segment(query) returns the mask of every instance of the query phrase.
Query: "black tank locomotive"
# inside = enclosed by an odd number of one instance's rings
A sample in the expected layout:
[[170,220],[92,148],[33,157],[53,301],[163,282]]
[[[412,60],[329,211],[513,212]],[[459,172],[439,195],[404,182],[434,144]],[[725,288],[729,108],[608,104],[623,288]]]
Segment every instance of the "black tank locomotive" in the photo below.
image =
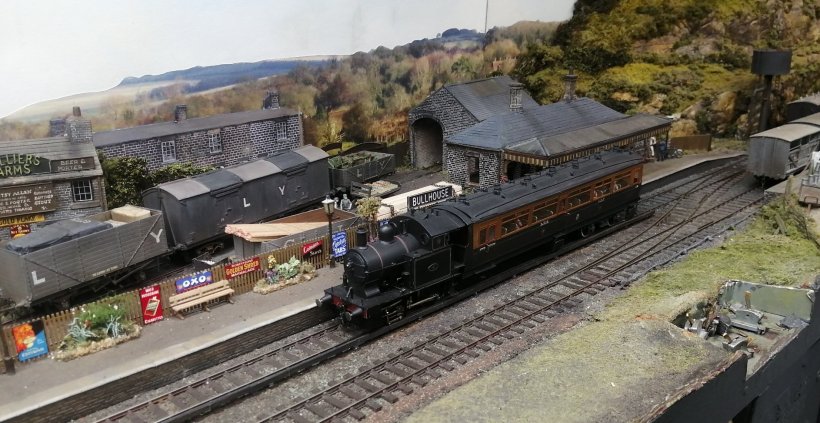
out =
[[626,151],[609,151],[572,163],[553,168],[489,189],[433,206],[425,210],[398,216],[379,229],[379,239],[353,249],[345,255],[343,283],[326,290],[318,305],[336,307],[345,321],[362,321],[380,325],[393,323],[403,318],[410,311],[467,288],[476,276],[523,252],[533,249],[558,249],[567,241],[592,234],[601,227],[617,223],[634,215],[641,187],[643,157]]

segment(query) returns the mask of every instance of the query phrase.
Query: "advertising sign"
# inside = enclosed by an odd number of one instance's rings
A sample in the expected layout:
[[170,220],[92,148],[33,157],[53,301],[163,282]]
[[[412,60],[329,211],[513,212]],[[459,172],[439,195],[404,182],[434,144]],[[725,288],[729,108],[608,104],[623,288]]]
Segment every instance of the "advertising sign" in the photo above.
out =
[[332,241],[332,247],[333,257],[337,258],[342,257],[346,254],[347,250],[347,245],[346,232],[342,231],[333,234]]
[[230,264],[224,266],[225,274],[228,279],[232,279],[238,276],[256,271],[261,268],[260,263],[259,257],[254,257],[254,258],[247,260]]
[[10,226],[24,224],[39,222],[45,222],[45,215],[41,214],[35,214],[33,215],[20,216],[10,217],[0,217],[0,227]]
[[19,225],[14,225],[10,227],[10,234],[11,238],[13,238],[31,233],[31,228],[29,224],[17,224]]
[[301,249],[302,253],[302,258],[305,259],[323,254],[323,240],[319,240],[309,243],[303,244]]
[[3,217],[52,211],[56,209],[56,198],[53,191],[53,183],[41,183],[43,184],[17,186],[5,188],[0,188],[0,217]]
[[410,210],[416,209],[451,198],[454,194],[453,186],[448,186],[437,188],[436,189],[407,197],[407,209]]
[[161,302],[160,287],[159,285],[153,285],[142,289],[139,291],[143,321],[144,325],[150,324],[159,321],[163,320],[163,310]]
[[5,154],[0,156],[0,178],[27,176],[39,174],[54,173],[88,170],[96,168],[95,162],[93,157],[86,157],[67,159],[52,160],[30,154]]
[[44,327],[42,320],[36,320],[36,321],[20,325],[12,328],[12,333],[15,343],[18,358],[21,362],[48,354],[48,347]]
[[213,282],[213,276],[211,271],[206,271],[198,272],[190,276],[176,280],[175,285],[176,293],[180,293],[202,286],[207,285]]

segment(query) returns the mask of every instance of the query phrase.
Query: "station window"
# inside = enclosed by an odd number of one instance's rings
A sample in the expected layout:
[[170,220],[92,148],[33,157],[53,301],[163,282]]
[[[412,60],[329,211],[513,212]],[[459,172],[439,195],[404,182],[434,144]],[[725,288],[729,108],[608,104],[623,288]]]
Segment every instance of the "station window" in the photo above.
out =
[[72,181],[71,185],[72,187],[72,194],[74,202],[85,202],[93,200],[93,191],[92,184],[90,180],[80,180],[78,181]]
[[161,147],[162,159],[163,163],[175,162],[176,158],[175,141],[164,141],[161,143]]
[[222,152],[222,145],[220,135],[219,133],[209,133],[208,136],[208,146],[210,154],[217,154]]

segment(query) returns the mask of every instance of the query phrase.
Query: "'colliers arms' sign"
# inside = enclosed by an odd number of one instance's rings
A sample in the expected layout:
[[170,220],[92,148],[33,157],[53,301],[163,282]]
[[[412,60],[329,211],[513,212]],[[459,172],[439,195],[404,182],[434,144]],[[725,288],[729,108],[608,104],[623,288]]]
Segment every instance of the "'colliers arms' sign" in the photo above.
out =
[[70,159],[49,160],[49,159],[29,154],[0,154],[0,178],[17,177],[37,174],[54,173],[95,169],[94,157],[85,157]]

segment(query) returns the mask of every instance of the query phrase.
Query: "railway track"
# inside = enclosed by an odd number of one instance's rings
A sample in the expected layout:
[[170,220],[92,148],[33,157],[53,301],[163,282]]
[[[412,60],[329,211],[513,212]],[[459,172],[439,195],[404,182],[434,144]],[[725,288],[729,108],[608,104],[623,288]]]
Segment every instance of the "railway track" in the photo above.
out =
[[[321,421],[344,418],[359,419],[388,405],[445,373],[451,371],[509,339],[569,309],[611,286],[625,284],[654,268],[669,262],[735,223],[752,215],[752,206],[762,201],[762,193],[755,190],[731,192],[741,173],[724,174],[731,164],[650,193],[641,205],[643,209],[665,210],[652,219],[623,230],[617,237],[630,241],[567,275],[481,316],[477,317],[412,348],[385,360],[290,406],[264,417],[262,421]],[[394,330],[397,325],[371,333],[350,333],[334,325],[269,353],[255,357],[210,376],[199,379],[185,387],[159,395],[125,410],[112,414],[100,421],[177,421],[186,420],[255,392],[335,356],[364,344],[390,330]],[[486,287],[536,266],[552,257],[526,258],[480,284]],[[465,297],[460,296],[423,312],[429,314]],[[681,216],[676,210],[681,210],[686,200],[690,216]],[[422,312],[406,318],[400,325],[417,320]],[[620,228],[615,227],[595,236],[601,237]],[[567,250],[579,247],[569,244]]]

